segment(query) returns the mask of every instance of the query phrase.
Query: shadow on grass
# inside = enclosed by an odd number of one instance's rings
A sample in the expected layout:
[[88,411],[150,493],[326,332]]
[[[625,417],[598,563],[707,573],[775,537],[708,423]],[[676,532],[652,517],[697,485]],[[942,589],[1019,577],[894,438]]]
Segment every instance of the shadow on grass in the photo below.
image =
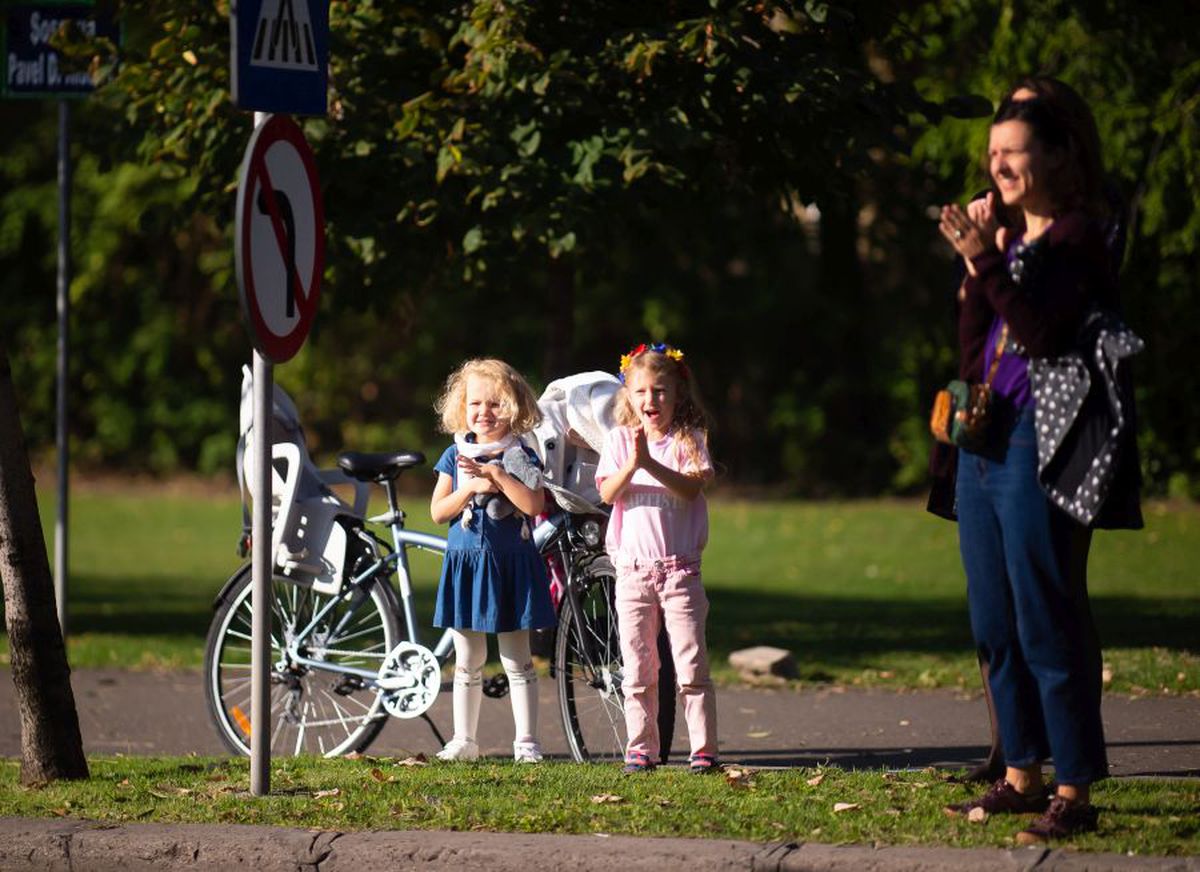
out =
[[194,582],[171,576],[140,576],[125,583],[108,578],[98,578],[82,573],[73,577],[68,596],[72,633],[101,633],[135,635],[180,635],[205,637],[213,614],[213,602],[225,579],[208,579]]
[[[965,600],[941,597],[898,599],[816,596],[799,593],[785,595],[713,586],[708,592],[711,604],[708,632],[709,647],[724,652],[762,643],[787,648],[801,660],[851,668],[879,667],[881,655],[898,651],[938,655],[964,654],[973,649]],[[212,617],[212,603],[224,579],[191,582],[170,576],[141,577],[126,584],[82,574],[69,592],[72,631],[137,635],[176,634],[203,638]],[[1126,597],[1097,597],[1091,601],[1103,646],[1129,648],[1156,647],[1200,651],[1200,597],[1161,599]],[[418,606],[432,604],[432,598],[419,595]]]
[[[952,654],[972,651],[973,647],[966,604],[963,600],[940,598],[894,600],[767,594],[716,588],[709,590],[711,606],[708,633],[710,647],[725,651],[761,644],[788,648],[801,660],[816,659],[833,665],[857,667],[869,666],[883,653],[898,651],[932,654]],[[1092,599],[1092,608],[1104,647],[1158,647],[1200,651],[1200,598],[1151,599],[1128,597],[1101,597]]]

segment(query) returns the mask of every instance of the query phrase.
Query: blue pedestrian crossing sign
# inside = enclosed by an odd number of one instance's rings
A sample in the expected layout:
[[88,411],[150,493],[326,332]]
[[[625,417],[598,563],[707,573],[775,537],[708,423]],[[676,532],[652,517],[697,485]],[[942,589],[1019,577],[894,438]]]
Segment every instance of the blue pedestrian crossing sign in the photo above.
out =
[[232,68],[231,75],[233,102],[239,109],[283,114],[325,115],[327,110],[328,55],[329,32],[328,21],[329,0],[235,0],[231,5]]

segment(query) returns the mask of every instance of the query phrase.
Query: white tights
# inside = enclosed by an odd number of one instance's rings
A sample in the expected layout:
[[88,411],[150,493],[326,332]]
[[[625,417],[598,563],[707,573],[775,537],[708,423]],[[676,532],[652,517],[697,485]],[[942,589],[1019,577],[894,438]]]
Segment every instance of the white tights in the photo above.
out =
[[[456,662],[453,684],[453,706],[454,738],[474,742],[476,738],[482,695],[482,671],[487,655],[487,641],[485,633],[469,630],[453,630]],[[515,729],[515,742],[536,742],[537,720],[537,676],[532,661],[529,630],[497,633],[501,662],[508,678]]]

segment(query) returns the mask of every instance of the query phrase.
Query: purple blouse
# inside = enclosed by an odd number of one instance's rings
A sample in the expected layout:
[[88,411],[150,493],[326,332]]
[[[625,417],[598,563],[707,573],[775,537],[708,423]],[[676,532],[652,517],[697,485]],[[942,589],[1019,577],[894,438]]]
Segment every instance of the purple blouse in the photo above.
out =
[[[1013,338],[1010,331],[1008,343],[991,384],[994,393],[1007,399],[1016,409],[1022,409],[1033,405],[1033,398],[1028,375],[1028,361],[1026,357],[1017,354],[1012,350]],[[994,319],[988,333],[984,354],[984,378],[989,371],[995,356],[997,342],[1003,322],[1002,316],[997,315]],[[1005,253],[1006,267],[1011,266],[1016,248],[1016,240]]]

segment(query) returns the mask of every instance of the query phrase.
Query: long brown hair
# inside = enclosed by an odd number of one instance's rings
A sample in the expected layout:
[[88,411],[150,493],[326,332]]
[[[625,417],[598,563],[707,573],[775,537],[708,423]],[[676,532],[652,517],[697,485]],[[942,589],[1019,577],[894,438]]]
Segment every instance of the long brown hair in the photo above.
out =
[[[685,472],[699,470],[703,454],[707,451],[710,418],[700,397],[694,376],[677,349],[663,345],[661,351],[654,347],[640,347],[624,357],[620,375],[626,383],[632,372],[647,371],[655,378],[664,377],[672,379],[677,387],[677,401],[669,431],[677,436],[682,446],[685,460],[689,467]],[[633,405],[627,385],[623,385],[616,398],[615,415],[617,423],[634,428],[641,422]]]

